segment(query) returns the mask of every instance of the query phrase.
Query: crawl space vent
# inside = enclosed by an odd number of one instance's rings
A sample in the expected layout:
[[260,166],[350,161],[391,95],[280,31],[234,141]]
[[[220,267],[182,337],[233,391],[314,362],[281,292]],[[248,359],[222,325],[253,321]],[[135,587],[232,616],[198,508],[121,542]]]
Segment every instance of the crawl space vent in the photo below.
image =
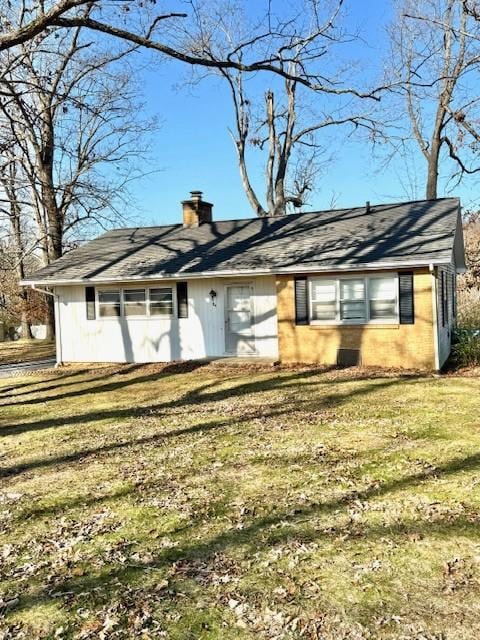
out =
[[360,365],[361,358],[360,357],[360,350],[356,349],[350,349],[340,348],[337,352],[337,365],[343,367],[351,367]]

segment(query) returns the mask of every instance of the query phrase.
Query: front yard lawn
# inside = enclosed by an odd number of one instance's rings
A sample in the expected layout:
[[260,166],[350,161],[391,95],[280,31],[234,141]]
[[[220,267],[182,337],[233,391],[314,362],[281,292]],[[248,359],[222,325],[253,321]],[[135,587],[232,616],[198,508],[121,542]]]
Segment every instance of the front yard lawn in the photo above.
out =
[[0,381],[0,532],[0,638],[111,639],[281,639],[336,640],[395,639],[461,640],[480,638],[480,378],[378,376],[362,372],[285,369],[190,364],[181,366],[136,366],[71,369]]
[[11,342],[0,342],[0,365],[15,364],[25,362],[30,362],[55,356],[55,345],[54,341],[42,340],[19,340]]

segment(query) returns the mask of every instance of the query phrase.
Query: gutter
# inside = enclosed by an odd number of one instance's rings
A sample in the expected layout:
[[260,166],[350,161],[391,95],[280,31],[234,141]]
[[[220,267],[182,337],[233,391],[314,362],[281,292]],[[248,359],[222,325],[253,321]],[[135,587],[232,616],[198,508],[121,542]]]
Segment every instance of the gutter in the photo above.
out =
[[[54,299],[55,328],[56,354],[56,367],[62,366],[62,356],[61,337],[61,333],[59,313],[59,297],[56,293],[46,289],[41,288],[37,286],[33,282],[30,285],[32,289],[41,293],[52,296]],[[23,281],[19,283],[24,285]]]
[[433,262],[424,261],[420,262],[416,261],[396,263],[389,262],[377,263],[367,263],[363,265],[340,265],[324,267],[298,267],[293,266],[268,269],[233,269],[213,272],[209,271],[193,273],[185,272],[180,272],[173,274],[161,274],[129,276],[122,276],[93,279],[83,278],[59,280],[50,279],[38,280],[22,280],[19,285],[28,286],[39,284],[47,286],[85,285],[92,284],[97,285],[135,281],[142,282],[160,280],[185,280],[226,277],[244,277],[289,274],[330,273],[341,271],[357,272],[387,269],[395,269],[429,267],[434,264],[447,264],[446,260],[437,260]]

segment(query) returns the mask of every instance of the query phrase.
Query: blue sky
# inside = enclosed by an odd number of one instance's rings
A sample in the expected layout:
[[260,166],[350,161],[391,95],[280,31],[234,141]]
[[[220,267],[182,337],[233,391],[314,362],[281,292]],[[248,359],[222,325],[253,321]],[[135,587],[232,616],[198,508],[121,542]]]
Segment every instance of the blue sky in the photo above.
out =
[[[153,61],[140,76],[146,104],[146,115],[157,114],[162,124],[154,139],[152,156],[146,170],[159,172],[136,183],[132,191],[140,212],[134,216],[138,224],[166,224],[180,221],[180,200],[185,199],[191,189],[203,190],[205,198],[214,203],[214,218],[219,219],[249,217],[253,215],[241,186],[233,144],[227,131],[232,115],[231,106],[226,88],[218,80],[208,79],[191,88],[180,84],[188,78],[188,70],[181,63],[161,62],[153,55],[141,53]],[[379,161],[372,158],[371,148],[364,139],[352,137],[348,138],[339,130],[332,141],[335,152],[333,160],[319,180],[317,192],[310,197],[308,210],[329,208],[333,198],[337,207],[359,206],[369,199],[372,203],[423,197],[423,163],[419,157],[410,159],[410,174],[417,175],[420,188],[415,195],[407,184],[403,158],[399,158],[381,170]],[[370,73],[379,72],[386,43],[385,27],[392,17],[390,1],[386,0],[350,0],[347,4],[348,16],[345,23],[353,30],[359,28],[363,43],[352,45],[349,55],[359,59],[359,74],[368,69]],[[476,185],[472,182],[452,192],[438,195],[461,195],[466,205],[474,199]],[[252,178],[258,185],[261,180],[261,166]],[[265,82],[266,89],[270,79],[258,77],[257,82]],[[359,77],[360,86],[365,78]]]

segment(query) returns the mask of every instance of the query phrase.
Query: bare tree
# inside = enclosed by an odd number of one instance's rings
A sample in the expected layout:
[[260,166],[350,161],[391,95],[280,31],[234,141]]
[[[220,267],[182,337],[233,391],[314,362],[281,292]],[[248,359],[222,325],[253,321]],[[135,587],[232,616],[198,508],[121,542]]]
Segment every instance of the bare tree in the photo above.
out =
[[[46,265],[61,256],[66,243],[86,225],[106,227],[121,219],[128,199],[128,187],[131,181],[140,175],[135,163],[145,154],[147,134],[154,124],[140,119],[137,114],[141,111],[137,103],[135,87],[125,60],[131,49],[125,47],[105,53],[93,42],[84,38],[80,28],[70,30],[60,29],[42,33],[34,39],[0,54],[0,61],[5,70],[0,79],[0,122],[2,126],[4,167],[16,166],[16,181],[21,180],[23,207],[28,209],[36,222],[38,248]],[[2,182],[7,202],[11,202],[12,190],[4,188],[11,176],[7,175]],[[51,312],[49,326],[53,326]]]
[[[19,256],[18,246],[11,233],[0,241],[0,318],[6,324],[6,328],[16,331],[20,323],[21,336],[28,339],[32,337],[31,325],[43,323],[47,312],[45,296],[33,290],[20,287],[18,274]],[[23,254],[22,259],[22,270],[27,275],[39,267],[39,262],[33,254]],[[27,234],[22,234],[24,240]]]
[[[308,194],[317,188],[317,179],[322,166],[331,160],[331,155],[326,148],[327,144],[319,139],[320,132],[334,126],[346,125],[367,130],[374,136],[381,135],[375,120],[359,110],[358,115],[310,115],[311,120],[305,119],[298,96],[298,85],[296,81],[285,79],[283,87],[276,91],[270,89],[264,94],[263,113],[257,117],[252,116],[252,100],[245,94],[243,74],[221,71],[231,90],[235,126],[230,132],[236,150],[242,185],[251,206],[259,217],[285,215],[291,207],[296,208],[305,205]],[[262,154],[264,159],[264,197],[262,198],[250,179],[248,152],[249,145]]]
[[[302,13],[301,8],[295,19],[275,24],[272,19],[266,24],[262,20],[251,27],[255,28],[231,49],[213,57],[210,47],[212,33],[199,26],[195,4],[189,2],[173,2],[182,10],[165,12],[157,5],[156,0],[123,0],[114,3],[104,0],[20,0],[14,4],[6,3],[0,13],[0,52],[24,44],[53,27],[74,28],[79,27],[142,47],[156,51],[164,56],[190,65],[211,69],[230,69],[249,73],[267,71],[298,82],[307,87],[337,93],[343,93],[342,89],[331,85],[325,78],[308,64],[308,57],[304,61],[304,66],[288,69],[284,63],[293,47],[312,45],[316,28],[299,29]],[[310,0],[314,15],[319,12],[323,3],[319,0]],[[266,12],[270,15],[271,1],[265,0]],[[376,97],[377,91],[370,93],[371,97]],[[188,13],[183,10],[191,5]]]
[[480,170],[476,152],[480,137],[476,124],[479,116],[480,96],[474,92],[472,83],[480,61],[480,49],[477,42],[480,31],[468,13],[462,0],[402,0],[397,7],[397,17],[391,29],[392,57],[396,76],[391,82],[403,97],[403,110],[408,118],[412,138],[423,156],[426,167],[426,179],[425,192],[427,198],[434,199],[438,194],[440,166],[445,166],[448,158],[454,163],[448,175],[458,181],[466,174],[472,174]]
[[[362,91],[353,83],[348,83],[349,66],[338,55],[342,45],[356,36],[343,32],[340,19],[343,0],[321,3],[314,0],[302,0],[289,12],[282,8],[282,15],[276,15],[269,4],[259,23],[253,24],[244,7],[228,0],[215,0],[199,3],[191,1],[196,18],[198,38],[202,45],[202,51],[212,59],[221,59],[227,56],[239,64],[234,68],[219,67],[214,73],[225,81],[232,100],[234,125],[229,130],[235,147],[242,184],[251,207],[258,216],[284,215],[290,210],[305,204],[308,193],[315,189],[319,172],[329,157],[326,131],[341,126],[363,130],[375,138],[381,134],[364,98],[379,95],[378,90]],[[271,74],[265,91],[266,75],[259,78],[242,69],[247,40],[250,54],[258,58],[264,46],[262,38],[246,34],[269,33],[279,46],[278,67],[281,71],[280,77]],[[322,86],[317,86],[313,95],[298,78],[305,75],[307,69],[314,71],[315,75],[322,78]],[[252,178],[259,161],[263,166],[264,180],[261,186]]]
[[[40,235],[46,235],[46,262],[58,258],[62,253],[64,234],[81,223],[93,220],[102,225],[121,213],[116,205],[136,172],[132,162],[145,152],[145,139],[141,136],[152,125],[135,116],[139,109],[129,73],[114,66],[116,60],[125,54],[85,56],[89,43],[81,42],[78,30],[67,33],[62,31],[43,37],[27,49],[23,48],[21,58],[0,81],[0,119],[14,144],[17,158],[29,183]],[[106,178],[105,167],[111,163],[116,167]]]
[[[14,159],[6,160],[0,168],[0,182],[6,198],[0,210],[0,217],[6,220],[7,224],[8,251],[3,248],[3,258],[1,268],[3,273],[2,282],[10,283],[24,279],[27,271],[26,267],[27,259],[30,253],[26,238],[26,228],[27,222],[23,214],[24,210],[19,192],[17,178],[17,166]],[[28,311],[28,292],[18,287],[9,286],[10,297],[14,300],[13,305],[17,307],[21,326],[22,338],[31,339],[32,335]]]

